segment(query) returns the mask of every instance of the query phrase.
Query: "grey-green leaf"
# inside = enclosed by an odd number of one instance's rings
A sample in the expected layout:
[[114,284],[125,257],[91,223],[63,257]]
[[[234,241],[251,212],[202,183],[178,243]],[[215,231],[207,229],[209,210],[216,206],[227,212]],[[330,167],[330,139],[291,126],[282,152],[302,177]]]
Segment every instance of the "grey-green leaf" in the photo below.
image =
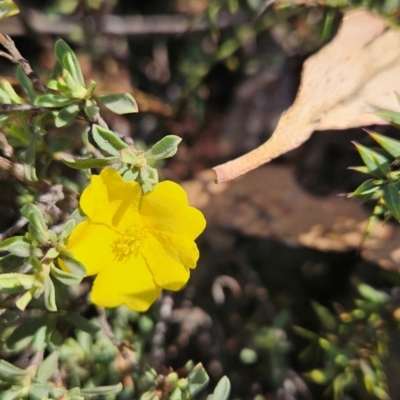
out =
[[390,167],[388,159],[380,154],[356,142],[353,142],[365,164],[369,170],[371,175],[381,178],[385,178],[390,171]]
[[66,165],[72,168],[79,169],[104,168],[103,167],[109,166],[118,162],[120,158],[116,157],[107,157],[103,158],[94,158],[77,160],[64,158],[63,161]]
[[190,372],[188,376],[189,386],[189,392],[191,397],[195,396],[202,390],[206,387],[209,381],[209,377],[202,364],[198,363]]
[[62,127],[68,124],[73,121],[78,114],[80,110],[79,106],[77,103],[73,103],[68,105],[58,112],[57,116],[55,119],[55,123],[56,127]]
[[103,150],[110,154],[115,156],[119,156],[119,151],[125,148],[130,148],[127,144],[118,137],[116,133],[110,130],[103,128],[100,126],[95,124],[92,128],[92,132],[93,138],[97,145]]
[[48,310],[53,312],[57,311],[57,309],[55,297],[55,289],[54,284],[50,276],[48,274],[44,279],[44,295],[45,305]]
[[46,382],[53,375],[54,371],[56,371],[58,367],[58,351],[54,351],[42,362],[37,371],[36,378],[41,382]]
[[213,393],[213,395],[214,399],[223,400],[227,400],[230,394],[231,388],[230,382],[226,375],[220,379]]
[[80,283],[82,279],[82,276],[80,276],[73,274],[74,273],[64,271],[57,267],[53,265],[51,267],[51,273],[53,277],[62,283],[68,286],[72,286],[76,285]]
[[371,137],[383,148],[391,155],[396,158],[400,158],[400,141],[383,135],[377,133],[369,130],[366,130]]
[[138,107],[136,102],[134,98],[128,93],[120,93],[116,94],[102,95],[95,96],[95,99],[106,107],[113,112],[120,115],[130,113],[134,113],[138,112]]
[[168,135],[155,144],[152,148],[145,153],[146,158],[155,160],[159,160],[171,157],[177,153],[178,146],[182,139],[177,136],[173,135]]
[[78,260],[74,259],[71,255],[66,252],[62,252],[60,255],[60,258],[66,265],[71,272],[79,276],[86,276],[86,270],[83,264],[78,261]]
[[67,97],[62,95],[56,94],[45,94],[36,98],[35,103],[35,105],[42,107],[56,108],[60,107],[64,107],[76,101],[75,99]]
[[399,220],[400,218],[400,194],[396,184],[392,183],[390,183],[384,186],[383,187],[383,198],[387,207],[395,219]]
[[43,254],[39,248],[34,248],[28,240],[23,236],[15,236],[10,238],[6,239],[0,243],[0,250],[8,251],[13,254],[20,257],[28,257],[32,255],[37,255],[35,256],[41,257]]
[[93,396],[100,395],[114,394],[118,393],[122,390],[123,386],[120,382],[119,384],[110,386],[105,386],[90,388],[81,389],[80,392],[83,395],[89,396],[89,395]]
[[61,39],[58,39],[55,45],[55,51],[58,62],[62,65],[62,67],[68,71],[72,76],[77,83],[84,87],[85,85],[82,72],[77,58],[75,54],[71,48],[66,42]]
[[34,89],[33,85],[31,81],[23,71],[19,65],[17,69],[16,73],[18,81],[20,82],[21,86],[25,92],[28,96],[31,102],[34,102],[35,96],[36,98],[36,93]]
[[25,259],[20,257],[13,254],[9,254],[0,258],[0,273],[6,273],[8,272],[17,270],[25,265]]
[[93,335],[100,330],[100,327],[94,324],[85,318],[78,314],[76,313],[68,312],[65,314],[65,318],[73,325],[78,329],[91,335]]
[[21,210],[22,215],[29,221],[29,231],[34,238],[42,245],[46,245],[49,239],[48,229],[43,217],[43,215],[39,208],[33,204],[29,203],[24,205]]

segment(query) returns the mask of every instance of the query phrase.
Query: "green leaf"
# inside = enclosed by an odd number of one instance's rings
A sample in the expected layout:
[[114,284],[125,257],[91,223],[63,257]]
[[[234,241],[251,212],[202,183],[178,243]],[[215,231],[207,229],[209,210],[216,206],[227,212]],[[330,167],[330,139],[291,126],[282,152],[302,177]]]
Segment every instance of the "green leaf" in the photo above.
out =
[[87,116],[91,119],[93,119],[99,112],[99,107],[98,107],[94,105],[91,105],[84,107],[84,111]]
[[381,305],[386,303],[390,300],[390,296],[384,292],[378,290],[367,284],[363,283],[357,283],[356,286],[358,291],[363,298],[373,303]]
[[38,96],[35,101],[35,105],[42,107],[56,108],[60,107],[64,107],[72,103],[76,102],[76,99],[67,97],[63,95],[55,94],[43,94],[45,95]]
[[381,135],[372,131],[365,129],[370,136],[383,148],[391,155],[396,158],[400,158],[400,141],[395,139],[393,139],[383,135]]
[[18,350],[20,342],[26,342],[27,347],[33,339],[33,337],[37,330],[42,326],[46,324],[47,316],[39,316],[37,317],[24,319],[24,323],[16,327],[16,328],[7,339],[7,347],[13,350]]
[[45,305],[48,310],[53,312],[57,311],[57,309],[55,297],[55,289],[54,284],[49,275],[46,275],[44,279],[44,295]]
[[8,81],[4,80],[1,83],[1,87],[9,98],[10,98],[12,104],[20,104],[24,103],[24,99],[21,98],[16,92],[13,87]]
[[73,78],[77,83],[83,87],[85,87],[83,76],[78,60],[75,54],[71,48],[66,42],[61,39],[58,39],[55,45],[55,51],[57,59],[61,66],[70,73]]
[[51,273],[53,277],[65,285],[69,286],[73,286],[78,284],[82,281],[82,277],[69,272],[64,271],[52,265],[51,268]]
[[113,112],[120,115],[130,113],[134,113],[138,112],[138,107],[136,102],[134,98],[128,93],[117,93],[119,94],[101,95],[95,96],[95,99],[106,107]]
[[21,214],[29,221],[29,233],[42,245],[48,244],[49,236],[48,229],[46,224],[44,220],[42,212],[40,211],[38,207],[30,203],[23,205],[21,210]]
[[110,130],[101,127],[101,126],[94,124],[92,128],[92,132],[93,138],[97,145],[103,150],[112,155],[116,156],[120,155],[119,151],[123,149],[129,148],[129,146],[117,136],[117,134]]
[[49,148],[52,153],[65,152],[69,150],[73,147],[75,141],[72,137],[63,135],[56,135],[58,136],[51,137],[48,144]]
[[7,380],[11,378],[15,378],[20,379],[24,377],[27,373],[26,371],[14,366],[8,362],[0,359],[0,378],[3,379]]
[[24,171],[25,176],[27,180],[34,182],[38,181],[36,174],[36,146],[38,141],[38,137],[35,133],[31,138],[30,142],[27,148],[25,156]]
[[158,183],[159,181],[158,176],[158,172],[155,168],[148,166],[150,165],[145,165],[144,167],[140,169],[139,175],[139,179],[138,180],[142,187],[142,190],[144,194],[148,192],[153,190]]
[[67,106],[58,112],[55,122],[56,127],[60,128],[72,122],[79,113],[80,109],[79,105],[76,103],[74,103]]
[[392,125],[398,128],[400,128],[400,113],[398,112],[393,111],[389,110],[378,110],[375,114]]
[[357,143],[358,142],[353,142],[357,149],[365,164],[372,175],[381,178],[385,178],[388,173],[390,172],[390,168],[388,159],[377,152]]
[[230,394],[231,388],[230,382],[226,375],[220,379],[213,393],[213,397],[216,399],[221,400],[227,400]]
[[[62,243],[66,241],[72,233],[76,226],[78,222],[74,219],[73,220],[71,215],[71,219],[70,219],[65,223],[61,232],[59,236],[59,241]],[[76,217],[76,212],[77,210],[74,211]],[[78,208],[78,214],[79,214],[79,210]],[[81,219],[84,220],[84,218]]]
[[[78,84],[76,81],[68,71],[64,71],[63,73],[63,77],[67,86],[67,92],[68,96],[76,99],[80,99],[80,100],[84,99],[87,94],[87,92],[86,88]],[[69,58],[69,55],[66,55],[66,58]]]
[[195,396],[208,385],[209,379],[209,377],[202,364],[198,363],[192,370],[188,375],[189,387],[189,393],[191,397]]
[[0,20],[2,20],[12,16],[18,14],[20,11],[16,5],[12,0],[3,0],[1,1],[0,2]]
[[50,400],[48,397],[50,393],[52,390],[52,385],[46,384],[37,383],[33,383],[30,387],[29,396],[29,400],[46,400],[46,399]]
[[399,220],[400,218],[400,194],[398,189],[395,183],[390,183],[388,184],[383,186],[383,198],[387,207],[395,219]]
[[31,243],[23,236],[16,236],[6,239],[0,243],[0,250],[8,251],[13,254],[19,257],[28,257],[33,255],[39,257],[43,256],[42,251],[38,248],[33,248]]
[[67,266],[71,273],[72,273],[79,276],[86,276],[86,270],[83,264],[81,263],[77,260],[73,258],[70,254],[66,252],[62,252],[59,257],[65,264]]
[[373,179],[369,179],[361,184],[356,190],[348,195],[348,197],[358,197],[362,198],[369,199],[373,198],[376,193],[380,191],[381,191],[381,187],[378,185],[374,184],[375,180]]
[[37,378],[39,382],[45,382],[50,379],[53,374],[58,368],[58,351],[54,351],[42,362],[37,371],[36,378]]
[[27,94],[31,102],[34,102],[35,96],[36,98],[36,93],[32,83],[30,79],[25,74],[20,66],[18,66],[16,72],[17,78],[26,94]]
[[110,386],[102,386],[98,387],[81,389],[80,394],[87,396],[92,395],[90,396],[101,395],[114,394],[118,393],[122,390],[123,386],[120,382],[119,384]]
[[155,144],[152,148],[145,153],[145,157],[149,159],[155,160],[159,160],[171,157],[177,153],[178,146],[182,139],[177,136],[173,135],[168,135]]
[[0,400],[21,400],[22,393],[25,391],[24,387],[19,385],[18,386],[14,386],[10,389],[5,391],[0,394]]
[[71,312],[66,312],[65,315],[66,320],[68,321],[74,326],[78,329],[91,335],[93,335],[99,331],[100,327],[91,322],[79,314]]
[[0,273],[3,273],[13,271],[18,269],[22,267],[26,264],[25,259],[20,257],[13,254],[9,254],[0,258]]
[[118,162],[120,158],[116,157],[106,157],[104,158],[98,158],[83,159],[77,160],[64,158],[63,161],[66,165],[72,168],[79,169],[104,168],[103,167],[109,166]]

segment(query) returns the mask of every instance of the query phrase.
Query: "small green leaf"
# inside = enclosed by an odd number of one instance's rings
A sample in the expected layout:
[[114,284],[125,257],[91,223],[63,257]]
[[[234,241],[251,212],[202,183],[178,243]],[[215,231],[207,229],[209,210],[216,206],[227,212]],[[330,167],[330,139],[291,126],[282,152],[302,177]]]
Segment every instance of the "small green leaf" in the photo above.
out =
[[99,107],[98,107],[94,105],[91,105],[84,107],[84,111],[87,116],[91,119],[93,119],[99,112]]
[[4,80],[1,83],[1,87],[10,99],[12,104],[20,104],[24,103],[24,99],[21,98],[16,92],[13,87],[8,81]]
[[220,379],[213,393],[213,397],[216,399],[221,400],[227,400],[230,394],[231,388],[230,382],[226,375]]
[[356,190],[348,195],[348,197],[358,197],[362,198],[369,199],[373,198],[376,193],[380,191],[381,191],[381,187],[378,185],[374,184],[375,180],[373,179],[369,179],[361,184]]
[[400,128],[400,113],[398,112],[393,111],[389,110],[378,110],[375,114],[392,125],[398,128]]
[[81,389],[80,394],[87,396],[105,395],[118,393],[122,390],[123,386],[120,382],[119,384],[110,386],[102,386],[98,387]]
[[356,284],[357,289],[361,296],[365,299],[373,303],[381,305],[386,303],[390,300],[390,296],[386,293],[378,290],[367,284],[361,282]]
[[21,86],[25,92],[28,96],[31,102],[34,102],[35,96],[36,98],[36,93],[32,83],[30,79],[25,74],[20,66],[18,66],[17,69],[16,73],[18,81],[20,82]]
[[202,364],[198,363],[192,370],[188,375],[189,387],[189,393],[191,397],[195,396],[208,385],[209,379],[209,377]]
[[25,265],[25,259],[20,257],[13,254],[9,254],[0,258],[0,273],[3,273],[17,270]]
[[79,276],[69,272],[64,271],[52,265],[51,268],[51,273],[53,277],[65,285],[69,286],[73,286],[79,284],[82,280],[82,276]]
[[42,245],[48,244],[47,243],[49,239],[48,229],[46,224],[44,220],[42,212],[40,211],[38,207],[30,203],[23,205],[21,210],[21,214],[29,221],[29,233]]
[[0,400],[21,400],[23,394],[25,390],[23,386],[17,385],[15,385],[11,387],[11,389],[3,391],[0,395]]
[[23,311],[25,310],[27,306],[33,298],[35,291],[36,293],[36,289],[37,288],[33,287],[17,300],[16,304],[17,308]]
[[39,382],[43,382],[43,383],[50,379],[51,377],[58,368],[58,351],[54,351],[42,362],[37,371],[36,378],[37,378]]
[[116,157],[104,157],[106,158],[101,158],[95,159],[97,158],[83,159],[77,160],[64,158],[63,161],[66,165],[72,168],[79,169],[104,168],[103,167],[109,166],[118,162],[120,158]]
[[16,5],[12,0],[3,0],[1,1],[0,2],[0,20],[2,20],[12,16],[18,14],[20,11]]
[[70,254],[66,252],[62,252],[59,257],[65,264],[67,266],[71,273],[72,273],[79,276],[86,276],[86,270],[83,264],[81,263],[77,260],[73,258]]
[[31,138],[30,142],[27,148],[25,156],[24,170],[25,178],[30,181],[35,182],[38,180],[36,174],[36,146],[38,141],[38,137],[35,133]]
[[[78,84],[71,74],[67,71],[64,71],[62,75],[64,79],[67,86],[68,96],[76,99],[80,99],[80,100],[84,99],[87,94],[87,91],[85,87]],[[67,54],[65,57],[68,59],[71,57]]]
[[134,181],[136,180],[139,174],[139,169],[135,168],[133,168],[128,170],[123,174],[123,178],[125,182]]
[[45,95],[38,96],[35,101],[35,105],[42,107],[56,108],[60,107],[64,107],[72,103],[76,102],[76,100],[72,98],[67,97],[63,95],[55,94],[43,94]]
[[55,289],[54,284],[49,275],[46,275],[44,279],[44,295],[45,305],[48,310],[53,312],[57,311],[57,309],[55,297]]
[[83,87],[85,87],[83,76],[78,60],[75,54],[71,48],[66,42],[61,39],[58,39],[55,45],[55,51],[57,59],[61,66],[70,73],[76,82]]
[[155,144],[152,148],[145,153],[145,157],[149,159],[155,160],[159,160],[171,157],[177,153],[178,146],[182,139],[177,136],[173,135],[168,135]]
[[129,148],[129,146],[117,136],[117,134],[110,130],[101,127],[101,126],[94,124],[92,128],[92,132],[93,138],[97,145],[103,150],[112,155],[116,156],[120,155],[119,151],[123,149]]
[[400,141],[395,139],[393,139],[383,135],[381,135],[372,131],[365,129],[370,136],[383,148],[391,155],[396,158],[400,158]]
[[28,257],[34,255],[38,257],[44,256],[42,252],[39,248],[33,248],[32,244],[23,236],[16,236],[6,239],[0,243],[0,250],[8,251],[13,254],[19,257]]
[[159,181],[158,175],[158,171],[154,168],[149,166],[150,165],[145,165],[144,167],[140,169],[139,175],[139,179],[138,180],[142,187],[142,190],[144,194],[148,192],[153,190],[158,183]]
[[364,146],[357,143],[358,142],[353,142],[357,149],[365,164],[369,170],[372,175],[381,178],[385,178],[388,172],[390,172],[390,168],[388,159],[380,154]]
[[388,184],[383,186],[383,198],[387,207],[395,219],[399,220],[400,218],[400,194],[398,189],[395,183],[390,183]]
[[[66,240],[71,234],[75,228],[77,224],[77,222],[76,220],[71,218],[64,224],[62,231],[59,236],[59,241],[62,242],[66,241]],[[76,211],[75,209],[74,213]]]
[[96,100],[101,103],[113,112],[120,115],[130,113],[134,113],[138,112],[138,107],[136,102],[134,98],[128,93],[118,93],[120,94],[100,95],[95,97]]
[[26,376],[27,372],[15,366],[4,360],[0,359],[0,378],[6,380],[10,378],[15,378],[20,379]]
[[38,317],[24,319],[24,323],[16,327],[16,328],[7,339],[7,347],[13,350],[18,350],[20,342],[26,342],[28,338],[28,343],[25,345],[29,345],[32,340],[33,340],[33,336],[38,329],[45,324],[46,324],[47,316],[36,316]]
[[59,111],[55,120],[55,124],[57,128],[62,127],[72,122],[79,113],[80,109],[79,105],[76,102],[65,107],[61,110]]

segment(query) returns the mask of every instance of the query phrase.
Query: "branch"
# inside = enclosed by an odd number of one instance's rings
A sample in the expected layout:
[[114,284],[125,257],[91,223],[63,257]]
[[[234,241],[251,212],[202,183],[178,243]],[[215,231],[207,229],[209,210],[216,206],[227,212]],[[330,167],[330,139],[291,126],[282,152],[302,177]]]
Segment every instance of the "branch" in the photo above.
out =
[[41,81],[39,75],[34,72],[30,66],[29,62],[25,59],[22,56],[16,47],[14,42],[8,35],[0,33],[0,44],[10,53],[8,54],[0,51],[0,55],[5,57],[14,63],[19,64],[23,71],[31,81],[33,85],[38,92],[45,93],[47,92],[47,88]]
[[[157,34],[172,35],[182,34],[188,31],[206,31],[210,29],[210,24],[205,18],[197,21],[192,17],[181,15],[176,15],[126,16],[122,17],[114,15],[106,15],[104,18],[104,25],[101,30],[105,34],[137,36],[135,35],[153,35]],[[26,20],[29,24],[31,29],[40,34],[51,34],[61,36],[65,36],[82,27],[82,23],[79,19],[71,17],[55,19],[50,19],[43,14],[33,10],[24,8],[27,16]],[[218,29],[225,29],[235,25],[239,25],[250,21],[250,14],[244,12],[240,12],[233,15],[229,13],[222,14],[219,18],[217,23]],[[27,33],[23,25],[18,19],[13,17],[2,21],[2,31],[14,36],[22,36]]]

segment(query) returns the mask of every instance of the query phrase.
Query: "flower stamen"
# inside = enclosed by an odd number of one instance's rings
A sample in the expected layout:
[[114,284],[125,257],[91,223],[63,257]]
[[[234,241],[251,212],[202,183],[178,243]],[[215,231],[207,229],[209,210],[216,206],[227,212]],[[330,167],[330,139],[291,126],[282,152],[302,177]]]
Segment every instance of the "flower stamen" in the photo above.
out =
[[127,258],[133,255],[137,256],[138,252],[146,236],[146,232],[141,225],[137,224],[137,225],[121,231],[117,231],[117,236],[112,245],[112,251],[115,255],[116,261],[122,261]]

